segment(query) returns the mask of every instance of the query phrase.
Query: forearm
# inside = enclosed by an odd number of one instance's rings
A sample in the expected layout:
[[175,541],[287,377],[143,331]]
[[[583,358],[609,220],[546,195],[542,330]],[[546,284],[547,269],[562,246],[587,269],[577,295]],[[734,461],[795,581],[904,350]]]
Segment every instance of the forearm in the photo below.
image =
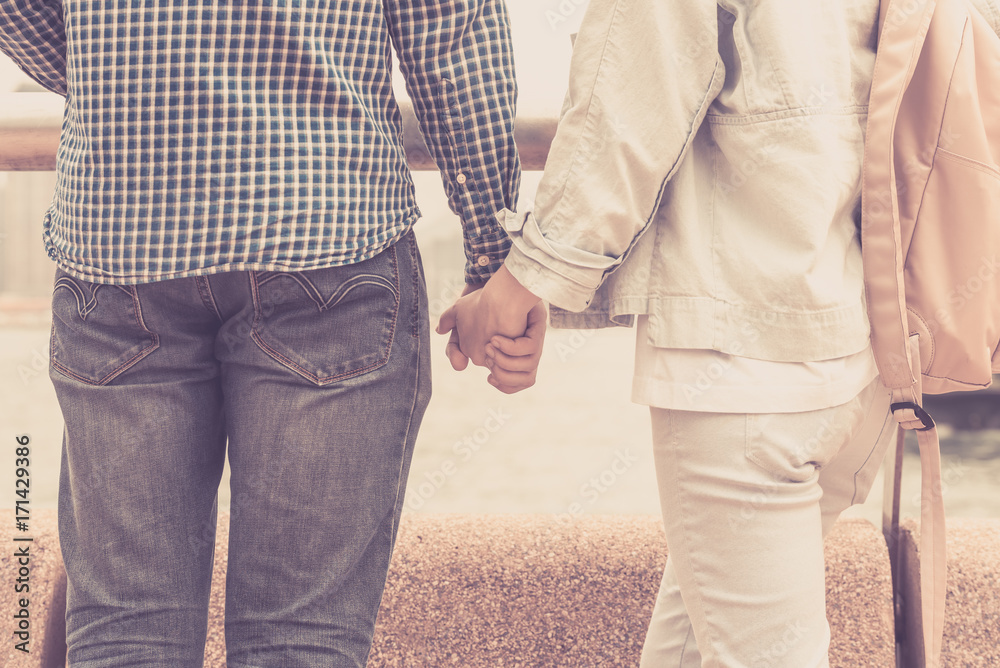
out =
[[668,181],[674,176],[725,77],[716,48],[701,46],[717,42],[717,3],[698,0],[686,3],[648,2],[640,0],[596,0],[590,6],[575,44],[566,104],[531,211],[504,214],[505,227],[516,245],[508,263],[516,277],[551,303],[575,311],[583,310],[607,274],[621,263],[653,218]]

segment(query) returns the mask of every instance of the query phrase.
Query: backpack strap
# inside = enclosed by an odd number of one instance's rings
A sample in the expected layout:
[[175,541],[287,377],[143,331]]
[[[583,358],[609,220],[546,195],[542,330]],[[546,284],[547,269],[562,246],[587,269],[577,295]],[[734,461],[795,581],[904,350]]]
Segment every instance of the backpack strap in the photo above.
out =
[[[904,93],[913,76],[936,6],[936,0],[881,1],[880,32],[869,106],[862,183],[862,253],[873,350],[883,383],[892,391],[892,412],[901,429],[916,430],[920,452],[922,489],[921,498],[920,579],[924,666],[938,666],[942,644],[946,590],[945,521],[942,496],[939,438],[932,418],[922,409],[921,364],[917,338],[910,338],[904,288],[904,266],[893,143],[896,123]],[[893,510],[884,514],[883,527],[889,547],[897,602],[900,596],[898,505],[903,440],[900,435],[892,480]],[[897,636],[902,629],[897,615]]]
[[[899,226],[899,208],[893,145],[896,123],[905,91],[912,78],[936,4],[936,0],[909,0],[905,3],[881,0],[880,31],[869,104],[862,175],[862,250],[868,310],[872,328],[872,343],[882,382],[889,388],[907,391],[915,386],[919,372],[913,373],[908,344],[909,335],[904,289],[902,244]],[[919,398],[911,391],[903,400],[918,405]]]
[[[899,505],[905,429],[916,431],[921,468],[921,505],[919,551],[919,567],[921,622],[924,661],[921,665],[931,668],[937,668],[940,664],[947,585],[946,522],[944,510],[939,435],[934,421],[920,405],[901,400],[902,392],[892,389],[891,409],[899,427],[891,480],[891,497],[888,476],[886,483],[887,500],[891,498],[891,513],[883,512],[883,532],[886,536],[892,567],[894,592],[898,602],[901,596]],[[914,374],[918,380],[916,392],[920,399],[920,353],[917,335],[910,338]],[[915,601],[908,601],[911,611]],[[904,620],[896,618],[898,625]]]

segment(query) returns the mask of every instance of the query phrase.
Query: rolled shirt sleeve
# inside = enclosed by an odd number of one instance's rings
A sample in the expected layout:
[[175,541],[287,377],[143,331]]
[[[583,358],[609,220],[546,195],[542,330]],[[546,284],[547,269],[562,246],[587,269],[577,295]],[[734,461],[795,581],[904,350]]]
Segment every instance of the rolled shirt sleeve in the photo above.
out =
[[653,219],[665,187],[683,159],[709,107],[722,87],[726,73],[718,53],[717,3],[703,0],[682,3],[641,0],[592,0],[575,43],[566,103],[533,207],[519,214],[504,210],[498,215],[514,245],[505,262],[512,274],[531,291],[558,307],[572,311],[584,311],[608,273],[620,264]]

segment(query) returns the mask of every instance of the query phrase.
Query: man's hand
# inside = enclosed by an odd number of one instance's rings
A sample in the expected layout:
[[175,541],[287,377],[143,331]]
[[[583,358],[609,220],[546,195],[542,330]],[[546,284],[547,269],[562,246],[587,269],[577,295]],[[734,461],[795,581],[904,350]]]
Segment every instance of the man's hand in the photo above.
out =
[[[450,362],[455,370],[460,371],[466,369],[470,358],[462,353],[459,338],[459,332],[458,328],[453,326],[446,347],[446,354]],[[479,291],[484,287],[485,283],[479,284],[466,284],[457,303],[449,308],[446,313],[455,309],[458,304],[467,296],[471,295]],[[448,331],[441,328],[441,319],[439,323],[437,331],[440,335]]]
[[480,291],[471,286],[462,297],[442,315],[437,329],[439,333],[452,332],[446,351],[453,367],[457,370],[465,369],[470,359],[476,365],[488,367],[491,371],[488,381],[504,393],[513,393],[533,385],[541,352],[547,318],[545,306],[536,296],[522,286],[504,267],[499,270]]

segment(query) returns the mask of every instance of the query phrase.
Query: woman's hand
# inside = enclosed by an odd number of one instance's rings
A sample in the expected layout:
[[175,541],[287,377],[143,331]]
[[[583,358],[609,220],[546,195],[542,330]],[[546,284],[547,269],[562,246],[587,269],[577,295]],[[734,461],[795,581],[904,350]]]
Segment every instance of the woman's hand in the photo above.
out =
[[460,299],[441,316],[437,329],[438,333],[452,332],[445,351],[455,370],[465,370],[469,360],[479,366],[485,366],[492,371],[487,381],[505,393],[516,392],[534,385],[547,322],[547,310],[539,298],[523,287],[503,266],[480,290],[475,286],[468,286]]

